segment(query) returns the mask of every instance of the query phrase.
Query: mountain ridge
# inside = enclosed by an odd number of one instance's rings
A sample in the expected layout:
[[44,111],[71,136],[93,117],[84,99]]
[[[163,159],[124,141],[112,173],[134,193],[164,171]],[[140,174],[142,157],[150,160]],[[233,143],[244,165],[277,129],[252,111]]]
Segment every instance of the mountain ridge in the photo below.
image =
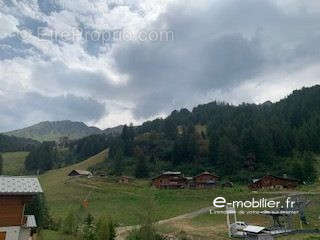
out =
[[2,133],[3,135],[19,137],[20,138],[27,138],[36,140],[41,142],[46,141],[58,141],[62,137],[67,137],[71,140],[78,139],[88,136],[98,134],[119,134],[122,130],[122,125],[112,128],[108,128],[103,130],[99,128],[93,126],[89,126],[82,122],[79,121],[63,120],[61,121],[44,121],[24,128]]

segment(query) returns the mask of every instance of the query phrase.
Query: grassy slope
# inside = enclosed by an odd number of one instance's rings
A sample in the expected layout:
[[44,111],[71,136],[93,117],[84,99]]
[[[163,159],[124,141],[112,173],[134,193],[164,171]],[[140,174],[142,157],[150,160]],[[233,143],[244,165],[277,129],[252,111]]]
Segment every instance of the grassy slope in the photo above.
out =
[[88,196],[89,202],[89,210],[93,215],[98,216],[104,214],[111,215],[116,221],[122,225],[131,225],[139,223],[136,215],[145,208],[145,204],[148,199],[153,199],[156,206],[156,214],[160,219],[164,219],[172,217],[205,207],[210,206],[214,198],[218,196],[225,195],[246,196],[247,194],[244,189],[237,192],[233,190],[224,191],[220,189],[212,190],[160,190],[149,187],[149,181],[136,181],[130,185],[123,184],[119,184],[109,179],[95,178],[90,179],[84,178],[79,178],[68,181],[67,174],[73,169],[87,169],[88,167],[104,160],[107,152],[103,152],[77,165],[51,171],[41,176],[40,180],[44,189],[52,214],[54,218],[64,218],[69,211],[78,209],[83,200]]
[[3,165],[4,169],[3,170],[3,175],[22,175],[24,171],[24,161],[28,154],[28,152],[5,152],[7,153],[2,153],[3,159],[4,160]]
[[40,177],[40,181],[43,188],[50,207],[52,211],[53,216],[57,217],[64,216],[67,214],[66,210],[79,206],[81,202],[87,195],[90,191],[90,188],[85,187],[81,187],[73,182],[69,182],[68,174],[71,170],[75,169],[80,170],[85,170],[89,167],[103,161],[107,155],[107,151],[104,151],[80,163],[63,168],[59,169],[52,170],[46,173]]
[[[253,196],[247,191],[246,187],[237,187],[233,189],[197,190],[160,190],[149,188],[149,181],[136,181],[135,183],[128,185],[119,184],[111,180],[94,178],[90,179],[85,178],[75,179],[68,181],[67,174],[73,169],[86,169],[90,166],[100,162],[104,160],[107,152],[105,151],[81,163],[61,169],[53,170],[41,176],[40,180],[45,191],[51,212],[55,219],[65,217],[69,210],[74,210],[78,209],[83,199],[89,195],[89,210],[95,217],[105,214],[112,216],[114,220],[122,225],[133,225],[138,223],[137,216],[142,209],[145,208],[145,204],[149,197],[155,199],[156,213],[160,219],[164,219],[209,206],[214,198],[218,196],[223,196],[230,200],[250,199]],[[214,216],[206,214],[184,222],[169,225],[176,231],[185,230],[188,232],[198,232],[197,236],[213,236],[218,240],[226,239],[225,215]],[[312,211],[308,218],[314,224],[318,225],[316,213],[320,210],[320,203],[312,206]],[[266,224],[265,219],[261,219],[256,216],[247,216],[243,217],[239,216],[240,219],[253,223],[257,223]],[[58,233],[45,231],[45,239],[50,239]],[[262,194],[254,194],[255,198],[259,198]],[[315,203],[319,195],[312,197]],[[302,235],[297,239],[305,239]],[[267,194],[268,199],[273,195]],[[64,236],[65,239],[69,239],[69,236]]]

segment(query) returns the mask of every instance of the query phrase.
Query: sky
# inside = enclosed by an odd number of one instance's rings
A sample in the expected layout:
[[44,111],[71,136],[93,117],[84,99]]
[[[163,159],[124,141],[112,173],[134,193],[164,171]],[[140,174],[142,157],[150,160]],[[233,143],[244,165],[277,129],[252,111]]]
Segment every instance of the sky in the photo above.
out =
[[175,109],[188,108],[215,100],[238,104],[246,102],[259,104],[269,100],[274,102],[289,95],[294,89],[320,84],[320,1],[316,0],[125,0],[0,0],[0,132],[21,128],[43,121],[72,120],[103,128],[132,123],[139,124],[143,121],[165,116]]

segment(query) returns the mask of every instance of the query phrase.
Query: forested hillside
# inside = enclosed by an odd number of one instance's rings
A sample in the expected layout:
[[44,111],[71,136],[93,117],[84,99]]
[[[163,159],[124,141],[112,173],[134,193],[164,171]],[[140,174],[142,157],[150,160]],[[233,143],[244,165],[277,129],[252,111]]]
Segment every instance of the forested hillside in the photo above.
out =
[[59,168],[83,161],[89,157],[93,156],[104,150],[108,147],[110,138],[113,134],[105,135],[107,134],[99,134],[85,137],[81,139],[68,141],[64,144],[58,143],[54,141],[47,141],[43,142],[33,149],[27,157],[25,163],[25,169],[30,173],[41,173],[52,169]]
[[32,150],[39,145],[41,144],[35,140],[23,138],[19,138],[12,136],[8,136],[0,134],[0,152],[7,152],[26,151],[30,151]]
[[260,105],[252,104],[243,104],[236,106],[219,102],[213,102],[195,107],[191,112],[186,109],[172,112],[170,116],[165,119],[158,119],[147,122],[137,128],[125,127],[121,136],[114,139],[110,151],[110,158],[113,159],[114,172],[130,171],[127,166],[132,164],[132,159],[136,159],[136,169],[131,168],[131,173],[137,173],[143,166],[149,168],[149,173],[154,174],[163,170],[181,170],[189,174],[195,174],[203,170],[211,170],[224,177],[238,181],[246,181],[250,178],[260,176],[267,173],[279,175],[286,174],[306,182],[313,182],[316,178],[314,153],[320,153],[320,85],[309,88],[294,91],[291,95],[276,103],[268,102]]
[[158,119],[146,122],[138,127],[124,126],[120,136],[102,134],[94,135],[68,142],[64,147],[55,143],[45,142],[39,147],[30,153],[26,161],[26,169],[30,171],[44,171],[78,162],[99,152],[109,147],[110,151],[109,161],[96,167],[96,170],[103,169],[114,175],[128,174],[141,178],[145,178],[166,170],[182,171],[186,174],[194,175],[205,170],[214,172],[225,178],[234,181],[247,181],[251,178],[258,177],[268,173],[280,176],[284,174],[310,183],[316,180],[317,175],[314,154],[320,153],[320,85],[296,91],[284,99],[276,103],[267,102],[261,105],[251,104],[243,104],[235,106],[226,103],[214,102],[197,106],[191,111],[184,109],[174,111],[165,119]]

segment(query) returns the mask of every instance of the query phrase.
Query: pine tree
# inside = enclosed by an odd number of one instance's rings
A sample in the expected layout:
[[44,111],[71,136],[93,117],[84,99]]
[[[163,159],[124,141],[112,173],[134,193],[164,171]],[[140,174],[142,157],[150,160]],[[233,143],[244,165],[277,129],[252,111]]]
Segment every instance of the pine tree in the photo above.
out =
[[217,166],[220,171],[223,175],[231,175],[235,173],[238,170],[239,164],[241,161],[241,156],[239,150],[236,145],[233,144],[228,137],[224,136],[219,141],[219,143],[217,151],[218,151]]
[[52,222],[51,216],[50,216],[46,200],[44,194],[38,194],[31,203],[26,206],[26,214],[33,215],[35,215],[36,220],[39,227],[43,229],[47,229],[51,226]]
[[113,160],[113,167],[114,173],[116,176],[120,176],[122,175],[124,166],[123,165],[123,154],[121,150],[119,149],[116,153],[116,154]]
[[144,157],[140,157],[137,162],[135,170],[135,174],[136,178],[145,178],[149,177],[149,171]]
[[112,220],[111,219],[108,223],[108,230],[109,234],[107,235],[109,235],[107,240],[115,240],[117,235],[116,232],[116,226]]
[[302,169],[305,182],[309,184],[311,184],[315,182],[317,178],[317,172],[315,166],[315,161],[311,153],[305,153],[303,157]]
[[0,175],[4,174],[3,173],[3,159],[1,153],[0,155]]

